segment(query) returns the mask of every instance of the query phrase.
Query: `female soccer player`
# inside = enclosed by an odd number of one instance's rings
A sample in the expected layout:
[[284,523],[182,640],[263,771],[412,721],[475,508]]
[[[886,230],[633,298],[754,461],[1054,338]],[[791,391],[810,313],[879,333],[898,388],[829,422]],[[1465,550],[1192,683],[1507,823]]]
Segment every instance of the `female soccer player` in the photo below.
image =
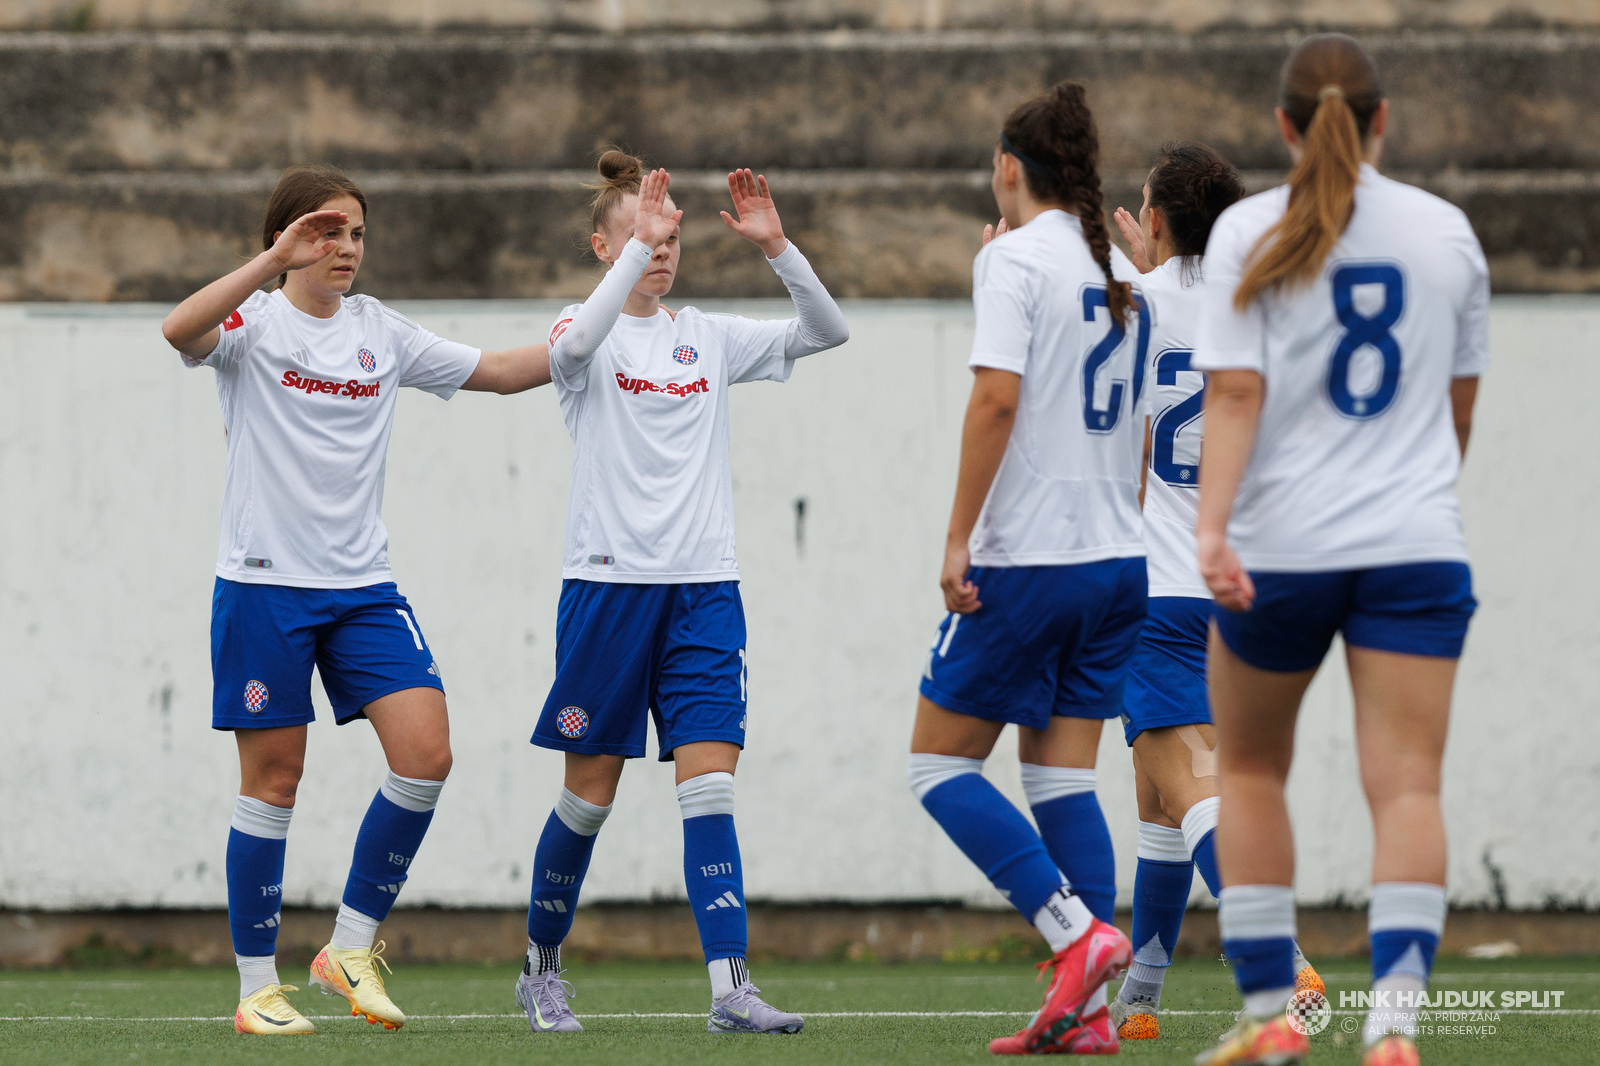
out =
[[1354,696],[1358,753],[1374,829],[1373,887],[1368,915],[1375,991],[1390,993],[1390,1007],[1368,1015],[1364,1066],[1416,1064],[1414,1001],[1426,984],[1445,916],[1446,847],[1439,801],[1441,762],[1456,664],[1475,605],[1455,489],[1479,376],[1487,366],[1488,269],[1463,212],[1431,195],[1377,173],[1388,115],[1373,62],[1349,36],[1310,36],[1292,51],[1283,69],[1277,123],[1295,161],[1288,185],[1242,201],[1218,219],[1206,254],[1207,289],[1194,365],[1207,371],[1206,433],[1196,531],[1200,569],[1217,601],[1210,641],[1209,682],[1219,744],[1221,933],[1249,1014],[1203,1063],[1299,1063],[1309,1046],[1283,1013],[1293,991],[1293,844],[1284,794],[1299,703],[1337,632],[1343,635]]
[[733,812],[733,776],[746,728],[745,626],[738,586],[728,446],[727,387],[738,382],[788,379],[796,359],[843,344],[849,336],[842,314],[797,248],[785,236],[765,179],[742,169],[727,176],[736,215],[721,214],[730,229],[759,247],[794,299],[796,319],[758,321],[685,307],[672,316],[658,305],[673,284],[680,258],[677,212],[667,197],[668,175],[660,169],[645,176],[638,159],[612,149],[598,160],[602,182],[592,204],[593,252],[612,268],[585,304],[564,309],[551,334],[551,371],[576,448],[557,629],[557,674],[531,742],[565,752],[565,784],[536,848],[527,961],[516,990],[533,1032],[581,1032],[560,977],[560,946],[569,931],[596,835],[610,811],[625,760],[645,755],[646,718],[654,717],[660,760],[673,762],[683,823],[685,880],[713,986],[708,1028],[712,1033],[799,1032],[804,1022],[761,1001],[747,974],[745,901]]
[[[1110,837],[1094,794],[1094,766],[1103,720],[1120,713],[1123,677],[1145,615],[1146,573],[1138,498],[1142,424],[1139,417],[1150,319],[1129,281],[1139,275],[1108,239],[1097,167],[1098,139],[1082,86],[1068,82],[1020,106],[1007,119],[994,154],[992,186],[1005,225],[974,261],[974,385],[965,420],[958,482],[940,581],[947,609],[922,679],[909,766],[911,790],[950,837],[1050,944],[1054,974],[1042,1007],[1026,1029],[991,1043],[994,1053],[1111,1053],[1118,1044],[1105,1007],[1104,983],[1128,965],[1128,940],[1109,924],[1115,886]],[[1023,782],[1039,831],[981,775],[983,763],[1007,722],[1018,724]]]
[[411,385],[447,399],[458,389],[517,393],[550,380],[544,345],[490,353],[441,339],[366,295],[347,296],[363,259],[367,202],[356,184],[331,167],[298,167],[285,172],[271,195],[262,231],[264,251],[254,260],[183,301],[164,321],[163,334],[190,367],[213,367],[229,442],[212,620],[213,728],[235,731],[242,776],[226,857],[230,924],[242,984],[235,1029],[260,1034],[309,1034],[314,1028],[283,995],[274,960],[286,840],[305,753],[312,668],[318,667],[338,724],[365,717],[377,733],[390,769],[360,828],[332,940],[311,965],[311,983],[346,997],[354,1013],[393,1030],[405,1022],[376,969],[383,945],[374,935],[405,882],[451,765],[447,710],[439,671],[409,604],[392,581],[380,505],[397,388]]
[[[1181,926],[1196,866],[1214,897],[1220,890],[1212,835],[1217,817],[1216,754],[1205,682],[1205,656],[1212,601],[1196,562],[1193,530],[1202,426],[1203,379],[1189,364],[1199,319],[1203,253],[1213,224],[1222,211],[1245,195],[1236,170],[1205,144],[1179,143],[1163,148],[1147,178],[1138,220],[1121,208],[1114,216],[1130,247],[1152,315],[1148,376],[1150,422],[1147,430],[1143,507],[1150,608],[1129,671],[1123,706],[1124,732],[1133,753],[1140,822],[1133,906],[1134,962],[1110,1010],[1121,1040],[1159,1037],[1157,1014],[1164,979]],[[1297,986],[1322,988],[1320,981],[1302,958],[1296,960]]]

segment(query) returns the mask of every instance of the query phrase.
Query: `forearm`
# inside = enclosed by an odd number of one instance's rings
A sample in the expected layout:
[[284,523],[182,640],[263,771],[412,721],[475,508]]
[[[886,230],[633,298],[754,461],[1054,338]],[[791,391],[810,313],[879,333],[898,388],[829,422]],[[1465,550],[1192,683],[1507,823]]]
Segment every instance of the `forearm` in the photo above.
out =
[[574,317],[572,322],[550,350],[550,357],[566,373],[581,371],[608,335],[622,311],[630,293],[650,264],[652,249],[636,239],[630,239],[615,263]]
[[281,266],[270,252],[263,252],[251,262],[203,288],[183,301],[168,315],[163,324],[163,336],[173,347],[186,355],[206,355],[193,351],[197,344],[214,331],[255,292],[281,272]]
[[968,542],[988,495],[1004,455],[1015,419],[1015,406],[983,397],[976,388],[964,422],[957,488],[947,536],[947,543],[964,545]]
[[1200,487],[1196,532],[1225,535],[1233,504],[1252,453],[1264,395],[1264,384],[1260,375],[1252,371],[1215,371],[1207,375],[1204,433],[1201,452]]
[[1450,394],[1453,421],[1461,457],[1464,459],[1470,437],[1475,403],[1479,380],[1476,376],[1454,378],[1451,383]]
[[769,259],[769,264],[788,289],[797,311],[797,317],[789,322],[785,340],[785,358],[794,359],[824,351],[844,343],[849,337],[848,327],[841,310],[818,278],[810,264],[793,243],[785,241],[786,247],[775,257]]
[[546,345],[538,344],[497,352],[482,351],[478,366],[461,387],[468,391],[494,392],[503,395],[518,393],[548,384],[550,380],[549,350]]

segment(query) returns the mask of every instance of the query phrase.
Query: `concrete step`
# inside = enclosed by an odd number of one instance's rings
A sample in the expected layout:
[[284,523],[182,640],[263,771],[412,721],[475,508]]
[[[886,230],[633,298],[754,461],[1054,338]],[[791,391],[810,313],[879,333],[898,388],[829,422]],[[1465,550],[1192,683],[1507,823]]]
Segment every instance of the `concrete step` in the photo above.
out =
[[[250,257],[274,172],[10,176],[0,182],[0,300],[177,300]],[[388,299],[586,297],[600,273],[588,250],[586,170],[485,174],[380,172],[357,175],[371,201],[368,250],[359,289]],[[982,225],[994,215],[987,170],[901,171],[774,171],[769,176],[787,228],[835,294],[846,297],[966,297]],[[1600,292],[1600,173],[1585,171],[1497,171],[1421,173],[1396,171],[1394,176],[1424,185],[1465,208],[1484,244],[1499,292]],[[679,171],[673,189],[685,213],[683,266],[674,299],[783,295],[783,289],[747,244],[727,231],[717,214],[728,198],[722,173]],[[1142,170],[1108,172],[1105,205],[1138,208]],[[1260,189],[1282,179],[1277,172],[1249,172],[1249,184]]]
[[1332,21],[1341,26],[1386,29],[1399,26],[1594,25],[1600,18],[1593,4],[1566,0],[1429,0],[1425,3],[1385,0],[1341,0],[1337,3],[1264,3],[1259,0],[894,0],[592,0],[453,0],[448,5],[430,0],[346,0],[336,5],[310,0],[270,0],[246,4],[233,0],[95,0],[16,0],[0,7],[0,29],[166,29],[391,28],[421,30],[468,26],[618,32],[666,28],[765,31],[792,29],[880,28],[884,29],[1157,27],[1189,32],[1207,27],[1318,26]]
[[[0,34],[0,168],[15,171],[239,171],[318,159],[357,169],[494,171],[588,167],[598,145],[619,142],[673,168],[962,169],[986,165],[1001,120],[1014,104],[1065,77],[1085,80],[1101,123],[1105,165],[1116,170],[1143,168],[1159,143],[1180,136],[1208,141],[1243,168],[1273,169],[1286,163],[1270,117],[1279,65],[1293,39],[1287,33],[1008,32],[577,35],[477,34],[219,33]],[[1384,71],[1395,114],[1386,157],[1391,166],[1420,171],[1600,167],[1600,32],[1451,31],[1372,34],[1365,39]]]

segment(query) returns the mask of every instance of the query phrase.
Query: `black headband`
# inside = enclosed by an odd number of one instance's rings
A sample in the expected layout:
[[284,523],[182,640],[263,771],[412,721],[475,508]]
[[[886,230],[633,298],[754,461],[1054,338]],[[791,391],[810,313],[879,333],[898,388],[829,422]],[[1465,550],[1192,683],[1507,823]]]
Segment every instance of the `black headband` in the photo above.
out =
[[1012,155],[1025,166],[1045,176],[1059,180],[1062,175],[1031,158],[1016,148],[1002,131],[1000,138],[1002,149],[1007,153]]

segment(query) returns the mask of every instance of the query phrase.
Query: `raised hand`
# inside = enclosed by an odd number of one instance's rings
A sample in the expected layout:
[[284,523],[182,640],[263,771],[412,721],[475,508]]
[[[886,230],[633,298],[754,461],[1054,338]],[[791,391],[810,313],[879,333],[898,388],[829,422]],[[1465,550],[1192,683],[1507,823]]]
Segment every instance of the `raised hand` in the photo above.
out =
[[732,171],[728,176],[728,184],[737,218],[725,211],[720,212],[722,219],[735,233],[759,246],[769,259],[777,258],[787,247],[782,226],[765,177],[755,175],[748,169]]
[[1155,266],[1149,259],[1143,232],[1136,218],[1124,208],[1118,207],[1113,217],[1129,246],[1129,257],[1134,266],[1142,273],[1149,273]]
[[635,220],[634,237],[655,251],[671,237],[681,221],[682,215],[681,209],[668,214],[666,210],[667,191],[670,183],[670,175],[663,169],[657,169],[645,176],[641,184]]
[[327,233],[344,225],[350,220],[345,212],[333,210],[320,210],[303,215],[282,232],[272,247],[271,254],[283,271],[301,269],[315,264],[333,252],[337,247],[338,241],[326,238]]
[[986,224],[983,233],[982,242],[985,246],[994,238],[1004,234],[1008,231],[1008,226],[1004,218],[1001,218],[996,225]]

